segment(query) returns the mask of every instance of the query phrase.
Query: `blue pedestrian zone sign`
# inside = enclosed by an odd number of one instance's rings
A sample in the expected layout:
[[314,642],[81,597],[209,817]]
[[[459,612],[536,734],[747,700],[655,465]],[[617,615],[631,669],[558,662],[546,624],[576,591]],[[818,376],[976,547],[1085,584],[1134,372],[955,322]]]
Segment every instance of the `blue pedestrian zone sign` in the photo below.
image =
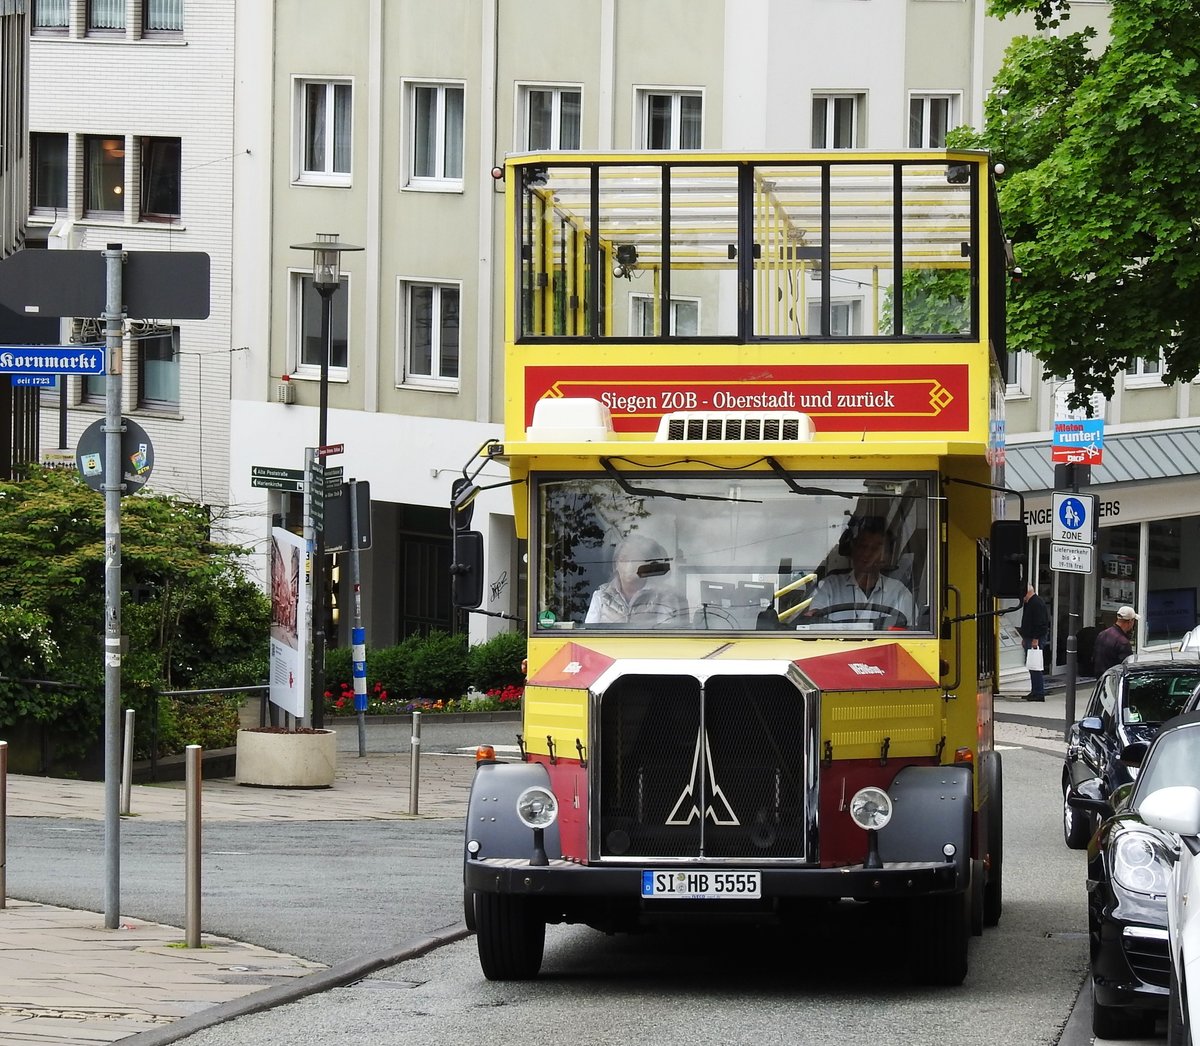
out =
[[1054,492],[1052,496],[1052,542],[1084,544],[1092,544],[1094,540],[1095,508],[1095,495],[1060,492]]
[[24,346],[0,346],[0,374],[39,375],[71,374],[90,375],[104,375],[105,348],[101,347],[28,345]]

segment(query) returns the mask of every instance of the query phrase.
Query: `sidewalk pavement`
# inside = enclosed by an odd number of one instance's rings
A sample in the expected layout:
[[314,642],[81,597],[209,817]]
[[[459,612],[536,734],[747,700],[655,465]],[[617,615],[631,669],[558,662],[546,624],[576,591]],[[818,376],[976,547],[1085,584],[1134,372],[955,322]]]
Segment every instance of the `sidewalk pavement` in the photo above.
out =
[[[333,971],[314,961],[203,933],[201,949],[185,948],[183,929],[122,917],[116,930],[106,929],[103,915],[11,899],[0,911],[0,1045],[92,1046],[138,1035],[137,1046],[171,1042],[210,1022],[187,1018],[257,993],[256,1003],[243,999],[245,1011],[264,1008],[308,992],[296,982],[307,977],[317,990],[358,979],[370,970],[347,964]],[[306,790],[243,787],[226,778],[202,783],[202,821],[409,820],[409,758],[406,753],[356,756],[341,751],[333,788]],[[1061,752],[1065,701],[1062,686],[1049,685],[1045,703],[1023,702],[1028,677],[1007,679],[994,703],[1000,738],[1054,754]],[[104,783],[8,775],[7,816],[104,819]],[[426,754],[421,757],[418,796],[418,818],[458,818],[464,816],[474,764],[469,755]],[[131,786],[130,813],[144,820],[184,821],[186,796],[184,782]],[[452,926],[388,958],[392,963],[467,931]],[[1076,715],[1092,689],[1089,681],[1077,688]]]
[[[244,1011],[263,1009],[303,994],[359,979],[384,962],[369,966],[344,963],[335,968],[202,932],[200,949],[186,948],[183,929],[121,916],[116,929],[106,929],[102,914],[10,899],[0,911],[0,1045],[93,1046],[137,1035],[137,1046],[171,1042],[212,1021],[187,1019],[246,997]],[[409,756],[395,754],[355,756],[340,752],[334,785],[330,789],[300,790],[240,786],[226,778],[202,782],[201,821],[409,820]],[[105,783],[12,775],[7,778],[7,816],[104,819]],[[463,818],[475,762],[470,756],[421,755],[417,818]],[[131,786],[130,812],[142,820],[185,821],[186,790],[183,782]],[[386,958],[390,964],[467,931],[451,926]]]

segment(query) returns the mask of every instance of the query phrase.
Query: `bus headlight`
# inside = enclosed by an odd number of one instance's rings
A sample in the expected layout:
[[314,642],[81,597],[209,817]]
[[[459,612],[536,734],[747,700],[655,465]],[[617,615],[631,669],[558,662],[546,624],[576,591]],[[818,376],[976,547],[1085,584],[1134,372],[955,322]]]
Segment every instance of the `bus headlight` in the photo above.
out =
[[869,786],[858,790],[850,801],[849,810],[852,819],[857,825],[865,830],[881,830],[891,821],[893,805],[889,795],[883,789],[873,786]]
[[524,790],[517,798],[516,809],[518,817],[525,826],[532,829],[543,829],[549,827],[556,821],[558,813],[558,801],[550,790],[542,786],[533,786]]

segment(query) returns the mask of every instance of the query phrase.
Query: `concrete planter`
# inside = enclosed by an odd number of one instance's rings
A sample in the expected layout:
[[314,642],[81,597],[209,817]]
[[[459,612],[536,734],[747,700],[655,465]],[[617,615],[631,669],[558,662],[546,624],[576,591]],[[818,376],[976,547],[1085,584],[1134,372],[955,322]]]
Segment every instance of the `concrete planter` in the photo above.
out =
[[242,785],[291,788],[313,788],[330,787],[334,782],[337,755],[336,732],[331,730],[302,733],[289,733],[242,729],[237,733],[236,762],[236,782]]

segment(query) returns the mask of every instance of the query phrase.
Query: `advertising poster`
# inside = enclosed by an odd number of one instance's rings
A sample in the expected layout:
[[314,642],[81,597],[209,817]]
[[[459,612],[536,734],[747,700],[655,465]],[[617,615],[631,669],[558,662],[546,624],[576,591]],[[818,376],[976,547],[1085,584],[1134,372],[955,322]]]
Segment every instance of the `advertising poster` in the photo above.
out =
[[272,528],[270,573],[271,581],[270,700],[295,717],[304,717],[308,692],[307,680],[308,641],[306,612],[308,597],[304,539],[282,528]]

